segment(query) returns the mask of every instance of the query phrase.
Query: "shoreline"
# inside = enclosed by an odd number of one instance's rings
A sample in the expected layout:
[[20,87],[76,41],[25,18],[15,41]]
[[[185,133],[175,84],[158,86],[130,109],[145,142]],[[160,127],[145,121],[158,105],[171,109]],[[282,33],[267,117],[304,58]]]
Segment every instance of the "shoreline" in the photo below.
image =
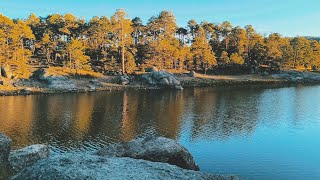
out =
[[[48,85],[48,83],[42,81],[31,79],[26,79],[6,80],[5,82],[10,85],[0,85],[0,96],[18,96],[46,94],[78,93],[109,91],[142,90],[148,90],[171,89],[169,87],[150,85],[142,81],[140,75],[128,76],[130,80],[129,84],[121,84],[121,80],[122,76],[84,77],[86,78],[76,77],[65,77],[58,79],[54,85]],[[310,72],[284,71],[284,72],[277,74],[262,76],[264,75],[208,75],[198,74],[194,77],[191,77],[187,74],[173,74],[180,81],[182,88],[205,87],[228,87],[251,86],[281,86],[316,85],[320,85],[320,74]]]
[[[127,142],[123,142],[111,144],[105,146],[93,153],[76,152],[71,152],[59,154],[53,154],[48,145],[42,144],[35,144],[16,150],[11,150],[12,140],[8,137],[0,132],[0,179],[26,179],[57,179],[112,179],[115,177],[120,177],[120,179],[159,179],[159,177],[165,177],[162,179],[205,179],[228,180],[237,180],[241,178],[235,175],[219,175],[211,173],[201,172],[199,167],[196,163],[194,158],[189,151],[175,140],[160,136],[137,137]],[[126,164],[131,164],[136,168],[128,167]],[[119,171],[114,171],[115,168]]]

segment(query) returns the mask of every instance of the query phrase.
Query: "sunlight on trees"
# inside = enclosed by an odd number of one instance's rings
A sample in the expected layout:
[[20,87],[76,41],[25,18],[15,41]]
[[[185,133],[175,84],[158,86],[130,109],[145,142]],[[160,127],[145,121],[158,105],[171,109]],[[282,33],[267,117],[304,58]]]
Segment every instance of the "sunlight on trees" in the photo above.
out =
[[276,33],[264,36],[256,32],[252,25],[248,25],[244,27],[234,26],[228,21],[218,24],[206,21],[199,23],[192,19],[185,27],[179,27],[176,22],[176,18],[172,12],[164,11],[150,18],[145,25],[139,17],[135,17],[131,20],[124,9],[119,9],[110,17],[102,16],[93,18],[87,21],[70,14],[53,14],[46,17],[39,17],[35,14],[31,14],[27,19],[17,19],[13,20],[0,14],[0,66],[11,69],[14,77],[27,77],[31,66],[52,66],[69,67],[77,72],[82,69],[91,69],[98,72],[117,71],[125,73],[131,73],[137,70],[142,70],[147,67],[154,66],[159,68],[179,70],[193,70],[206,72],[218,68],[236,67],[250,68],[273,64],[283,68],[299,68],[316,70],[320,65],[320,42],[302,37],[288,38]]

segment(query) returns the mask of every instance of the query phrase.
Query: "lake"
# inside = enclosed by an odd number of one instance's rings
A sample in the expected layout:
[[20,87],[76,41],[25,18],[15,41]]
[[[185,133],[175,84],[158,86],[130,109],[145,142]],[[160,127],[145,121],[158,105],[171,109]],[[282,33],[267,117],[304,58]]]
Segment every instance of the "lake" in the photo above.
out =
[[138,136],[144,136],[150,134],[157,134],[177,140],[191,152],[202,171],[220,174],[234,174],[246,179],[320,179],[320,86],[307,86],[271,88],[257,87],[200,88],[192,88],[181,91],[165,90],[146,90],[119,92],[101,92],[87,93],[0,97],[0,130],[10,137],[13,141],[13,148],[20,148],[31,144],[40,143],[48,143],[54,153],[62,153],[70,151],[87,151],[92,152],[110,143],[128,141]]

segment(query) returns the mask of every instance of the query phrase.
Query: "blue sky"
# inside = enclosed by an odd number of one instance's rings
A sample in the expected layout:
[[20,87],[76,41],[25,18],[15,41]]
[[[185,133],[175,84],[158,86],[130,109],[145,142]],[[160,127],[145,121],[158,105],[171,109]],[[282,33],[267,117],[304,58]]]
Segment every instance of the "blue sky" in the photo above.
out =
[[109,16],[113,14],[116,9],[125,8],[131,18],[138,16],[142,18],[145,23],[151,16],[156,15],[163,10],[167,10],[171,11],[176,15],[177,21],[180,26],[186,26],[189,19],[194,19],[200,22],[204,20],[211,22],[222,22],[228,20],[234,25],[244,26],[248,24],[252,24],[256,28],[258,32],[263,33],[278,32],[286,36],[308,35],[313,36],[320,36],[320,0],[191,0],[160,0],[156,1],[152,0],[0,0],[0,13],[13,18],[26,18],[29,14],[33,12],[41,16],[45,16],[54,13],[72,13],[87,20],[96,15],[100,16],[104,15]]

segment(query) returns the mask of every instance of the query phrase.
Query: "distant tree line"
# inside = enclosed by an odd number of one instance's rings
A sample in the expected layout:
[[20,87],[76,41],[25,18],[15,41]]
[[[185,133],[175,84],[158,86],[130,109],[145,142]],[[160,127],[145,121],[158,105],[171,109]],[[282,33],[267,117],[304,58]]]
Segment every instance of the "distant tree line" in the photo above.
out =
[[204,71],[218,69],[226,70],[236,68],[245,68],[256,69],[261,66],[275,66],[281,68],[310,68],[317,69],[320,64],[320,45],[319,41],[302,37],[288,38],[276,33],[264,36],[256,32],[250,24],[244,27],[234,26],[228,21],[218,24],[206,21],[199,23],[194,20],[190,20],[186,27],[178,27],[174,13],[163,11],[156,16],[151,17],[145,25],[139,17],[129,19],[125,10],[119,8],[110,18],[105,16],[99,17],[94,17],[88,21],[77,17],[71,14],[53,14],[46,17],[39,17],[32,13],[27,19],[12,19],[0,14],[0,66],[12,68],[17,76],[27,73],[30,65],[60,66],[72,69],[76,72],[83,69],[103,72],[112,71],[120,71],[131,73],[136,70],[143,70],[148,67],[153,66],[160,68],[178,70],[191,70]]

